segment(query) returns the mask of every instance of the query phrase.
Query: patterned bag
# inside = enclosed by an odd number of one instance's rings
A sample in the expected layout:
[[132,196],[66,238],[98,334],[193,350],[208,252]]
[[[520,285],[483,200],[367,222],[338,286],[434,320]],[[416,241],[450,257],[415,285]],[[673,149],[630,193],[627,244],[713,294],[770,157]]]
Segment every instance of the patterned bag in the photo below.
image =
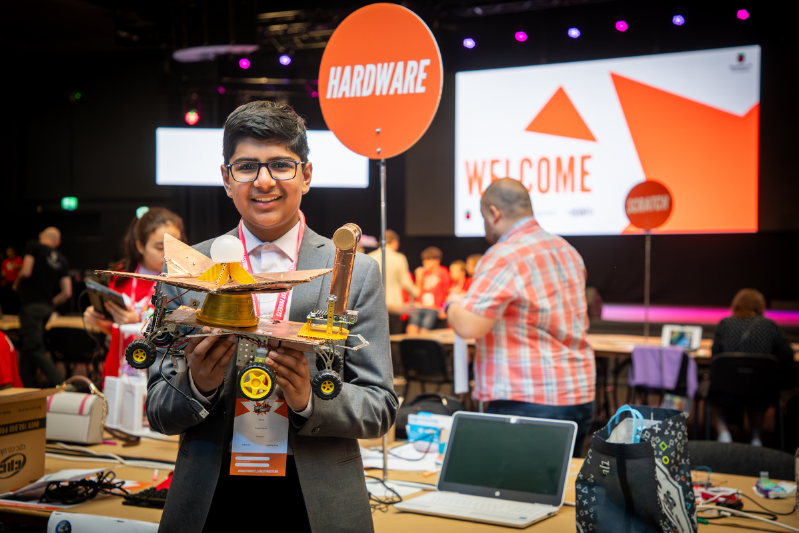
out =
[[687,446],[687,414],[680,411],[640,406],[631,407],[623,406],[605,427],[594,434],[591,447],[576,480],[576,517],[578,533],[589,532],[614,532],[697,533],[697,519]]

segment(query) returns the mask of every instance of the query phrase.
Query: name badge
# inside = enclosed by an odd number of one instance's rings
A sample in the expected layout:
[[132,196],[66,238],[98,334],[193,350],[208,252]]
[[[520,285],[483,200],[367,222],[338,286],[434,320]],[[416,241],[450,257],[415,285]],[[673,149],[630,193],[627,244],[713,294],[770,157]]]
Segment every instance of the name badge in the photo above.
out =
[[231,451],[230,475],[257,476],[285,476],[289,425],[287,403],[281,399],[270,399],[262,401],[252,401],[245,398],[236,398],[233,435]]

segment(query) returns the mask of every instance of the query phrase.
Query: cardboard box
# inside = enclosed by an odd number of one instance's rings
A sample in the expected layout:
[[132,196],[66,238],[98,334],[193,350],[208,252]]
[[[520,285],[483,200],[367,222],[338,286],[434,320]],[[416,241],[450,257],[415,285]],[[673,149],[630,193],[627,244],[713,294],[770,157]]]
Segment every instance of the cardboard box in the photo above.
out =
[[55,389],[8,388],[0,391],[0,493],[16,490],[38,479],[44,475],[46,432],[46,397],[59,391]]

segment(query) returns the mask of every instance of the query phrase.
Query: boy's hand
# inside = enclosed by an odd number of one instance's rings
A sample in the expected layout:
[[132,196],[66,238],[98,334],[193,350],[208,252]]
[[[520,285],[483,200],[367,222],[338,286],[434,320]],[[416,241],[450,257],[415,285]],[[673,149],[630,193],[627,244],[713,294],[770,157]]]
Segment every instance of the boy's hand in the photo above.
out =
[[285,347],[278,347],[269,352],[266,362],[276,373],[276,380],[284,392],[284,396],[289,407],[295,412],[306,410],[311,391],[309,364],[303,352]]
[[[191,377],[197,390],[205,396],[220,386],[223,381],[227,364],[236,352],[237,343],[234,335],[228,335],[225,339],[215,335],[206,337],[195,337],[190,339],[184,353],[185,353],[188,365],[191,370]],[[212,333],[210,327],[202,327],[201,334]],[[222,332],[218,329],[214,329],[214,335]]]

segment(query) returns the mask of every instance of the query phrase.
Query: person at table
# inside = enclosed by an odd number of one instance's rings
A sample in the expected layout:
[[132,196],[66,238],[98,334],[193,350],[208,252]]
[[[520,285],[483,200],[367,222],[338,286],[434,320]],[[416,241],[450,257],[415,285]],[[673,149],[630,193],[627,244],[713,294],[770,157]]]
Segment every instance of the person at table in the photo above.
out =
[[[177,373],[168,357],[164,362],[164,373],[179,392],[166,383],[156,371],[151,373],[146,402],[147,413],[151,428],[164,434],[182,434],[175,470],[159,528],[160,533],[268,529],[275,524],[290,523],[289,531],[374,531],[357,439],[380,437],[388,431],[396,417],[398,399],[394,391],[386,305],[378,264],[366,255],[356,253],[347,309],[358,311],[360,317],[349,332],[363,335],[371,344],[357,351],[346,351],[341,372],[343,382],[340,394],[332,400],[321,400],[312,394],[310,379],[317,374],[316,355],[281,346],[269,349],[265,363],[275,371],[278,388],[268,401],[285,399],[289,421],[286,432],[271,432],[269,439],[288,447],[285,476],[230,475],[237,384],[236,338],[205,327],[199,331],[218,334],[190,339],[185,351],[189,371]],[[309,228],[300,209],[302,196],[310,190],[313,166],[308,160],[309,149],[304,122],[289,105],[255,100],[234,110],[226,120],[223,136],[222,182],[242,219],[227,235],[240,239],[251,272],[262,273],[331,268],[335,254],[335,245]],[[328,274],[286,292],[258,295],[256,310],[261,317],[304,322],[309,313],[326,305],[332,275]],[[206,295],[165,286],[164,292],[171,309]],[[210,413],[204,420],[183,394],[204,404]],[[193,247],[208,256],[214,238]],[[264,518],[253,525],[253,511]],[[257,503],[249,509],[248,498]]]
[[[25,387],[36,387],[36,370],[41,368],[51,387],[60,383],[64,380],[63,372],[57,367],[47,353],[44,340],[46,325],[54,309],[70,299],[72,294],[72,286],[67,260],[58,249],[61,242],[61,233],[56,227],[48,227],[40,233],[38,241],[30,241],[26,246],[23,253],[23,265],[13,286],[20,293],[20,331],[22,342],[22,352],[20,362],[20,376]],[[59,287],[59,292],[55,294],[55,287]]]
[[[386,230],[386,284],[385,288],[386,302],[389,314],[389,323],[390,333],[402,333],[402,322],[400,318],[403,315],[412,315],[416,310],[415,305],[406,303],[403,294],[403,290],[414,300],[418,294],[418,290],[411,277],[406,256],[399,252],[400,242],[398,234],[391,230]],[[382,272],[382,250],[379,248],[367,254],[376,261]]]
[[471,284],[472,278],[466,274],[466,263],[462,260],[457,260],[450,264],[449,269],[451,284],[449,291],[452,294],[465,294],[468,290]]
[[448,294],[451,283],[448,269],[440,264],[444,255],[439,248],[431,246],[423,250],[421,255],[423,266],[416,269],[416,283],[419,294],[416,302],[419,309],[408,319],[407,334],[423,333],[435,328],[439,320],[445,318],[442,308]]
[[592,419],[595,394],[595,358],[587,339],[586,269],[579,253],[563,239],[544,231],[535,220],[528,191],[518,180],[506,178],[493,182],[482,195],[481,206],[487,241],[492,245],[477,265],[471,286],[465,295],[450,295],[446,309],[449,324],[460,337],[476,339],[473,398],[488,403],[487,413],[516,415],[575,421],[578,427],[575,455],[580,453]]
[[[136,373],[124,361],[124,351],[127,346],[119,329],[120,325],[140,322],[152,312],[151,301],[155,288],[155,282],[132,278],[114,277],[108,287],[122,294],[127,304],[124,309],[113,302],[108,302],[106,308],[114,320],[109,320],[105,314],[89,306],[84,313],[84,319],[87,326],[96,326],[107,335],[111,336],[110,349],[106,356],[103,368],[103,379],[107,376],[118,377],[121,365]],[[182,217],[164,208],[155,207],[149,209],[139,218],[134,218],[129,225],[123,244],[124,258],[113,266],[111,270],[154,275],[159,275],[164,259],[164,233],[181,240],[185,240]]]
[[[764,317],[765,301],[763,294],[754,289],[741,289],[734,297],[731,307],[732,316],[722,319],[717,328],[711,350],[713,354],[726,353],[742,353],[769,354],[777,356],[784,365],[793,361],[794,352],[779,326],[770,319]],[[715,423],[719,442],[733,442],[728,423],[742,427],[743,415],[743,408],[738,397],[724,396],[714,399]],[[762,446],[760,435],[766,412],[769,406],[769,401],[753,404],[747,399],[747,408],[751,429],[751,445]]]

